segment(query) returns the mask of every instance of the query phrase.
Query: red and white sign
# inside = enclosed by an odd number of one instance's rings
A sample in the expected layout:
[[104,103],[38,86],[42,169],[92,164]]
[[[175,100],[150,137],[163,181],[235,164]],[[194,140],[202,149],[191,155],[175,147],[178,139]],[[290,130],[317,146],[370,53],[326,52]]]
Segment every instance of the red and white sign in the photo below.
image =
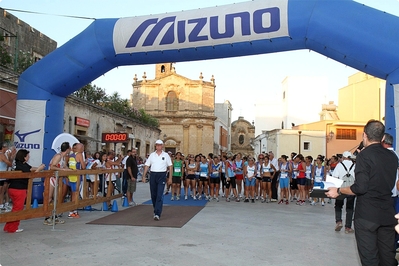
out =
[[90,125],[90,120],[78,117],[75,117],[75,125],[77,125],[85,127],[89,127]]

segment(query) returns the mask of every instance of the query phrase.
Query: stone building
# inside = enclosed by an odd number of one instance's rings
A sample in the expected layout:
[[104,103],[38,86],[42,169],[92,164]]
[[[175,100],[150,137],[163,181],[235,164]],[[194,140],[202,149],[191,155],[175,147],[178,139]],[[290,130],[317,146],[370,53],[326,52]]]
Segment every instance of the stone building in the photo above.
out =
[[254,148],[255,130],[255,126],[240,116],[237,120],[232,123],[231,128],[231,151],[235,154],[239,152],[244,156],[249,155],[254,155]]
[[0,9],[1,14],[0,19],[0,31],[4,39],[4,44],[9,47],[9,52],[13,55],[13,59],[18,59],[15,57],[15,53],[18,53],[18,57],[23,56],[23,53],[29,53],[33,58],[34,63],[39,60],[57,48],[57,42],[48,37],[41,32],[31,26],[5,10],[1,8]]
[[52,51],[56,49],[57,43],[36,29],[0,7],[0,33],[2,37],[0,41],[0,92],[0,141],[13,142],[16,111],[17,90],[20,67],[21,65],[26,66],[31,61],[27,62],[26,59],[32,57],[32,62],[36,62]]
[[176,73],[172,63],[165,63],[155,65],[155,78],[152,80],[148,80],[145,72],[142,80],[138,80],[137,75],[134,76],[133,91],[131,98],[131,105],[139,109],[142,108],[149,114],[158,119],[161,131],[161,138],[165,143],[165,149],[174,153],[179,151],[186,155],[200,153],[207,154],[214,151],[214,122],[216,119],[214,112],[215,106],[215,81],[213,75],[210,82],[205,81],[201,73],[198,80],[192,80]]
[[[160,129],[149,126],[131,118],[123,116],[117,113],[87,102],[73,96],[68,96],[65,103],[64,120],[64,131],[73,135],[82,143],[85,145],[85,150],[93,152],[98,151],[105,151],[114,150],[118,153],[126,154],[126,151],[133,148],[137,148],[137,154],[143,158],[148,154],[154,150],[155,142],[159,137],[160,133]],[[126,140],[111,143],[102,141],[102,133],[126,133]]]

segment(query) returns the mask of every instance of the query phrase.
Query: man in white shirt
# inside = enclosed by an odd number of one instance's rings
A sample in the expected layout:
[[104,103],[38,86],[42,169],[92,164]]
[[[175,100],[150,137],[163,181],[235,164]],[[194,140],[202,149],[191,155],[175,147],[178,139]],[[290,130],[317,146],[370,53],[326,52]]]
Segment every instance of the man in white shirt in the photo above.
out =
[[[352,233],[355,231],[351,228],[353,219],[355,198],[356,196],[352,195],[348,195],[343,199],[335,199],[335,216],[336,224],[335,231],[339,231],[343,228],[342,219],[342,210],[344,202],[346,198],[346,214],[345,229],[345,233]],[[355,157],[348,151],[345,151],[342,155],[342,162],[338,163],[333,171],[332,176],[341,179],[349,172],[352,176],[356,176],[354,175],[355,163],[351,160]]]
[[[172,162],[170,157],[167,153],[163,151],[163,141],[158,139],[155,143],[156,150],[152,153],[150,155],[146,161],[143,176],[142,182],[145,183],[146,181],[145,177],[150,166],[151,167],[150,178],[150,187],[151,199],[153,204],[154,210],[154,220],[159,221],[162,212],[163,202],[163,194],[165,187],[166,180],[168,183],[172,183]],[[166,178],[169,173],[169,179]]]

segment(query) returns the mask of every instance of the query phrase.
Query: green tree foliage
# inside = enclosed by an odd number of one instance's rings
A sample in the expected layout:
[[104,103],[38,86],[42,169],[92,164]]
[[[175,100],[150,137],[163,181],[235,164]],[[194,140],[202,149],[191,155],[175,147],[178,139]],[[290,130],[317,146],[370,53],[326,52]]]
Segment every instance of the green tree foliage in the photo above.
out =
[[13,58],[10,52],[10,48],[4,41],[4,37],[0,37],[0,65],[4,67],[9,68],[12,66],[12,58]]
[[1,66],[12,70],[18,73],[22,73],[24,71],[34,63],[33,56],[31,52],[26,52],[21,50],[16,54],[12,54],[10,50],[10,46],[5,43],[4,41],[4,37],[0,37],[0,64]]
[[77,97],[87,101],[93,104],[98,105],[118,113],[125,116],[138,120],[147,125],[158,127],[159,125],[158,120],[145,112],[144,109],[138,109],[134,107],[132,108],[129,103],[127,99],[122,99],[118,92],[114,92],[113,94],[109,95],[106,94],[105,90],[100,88],[95,85],[88,84],[72,94]]
[[33,57],[32,53],[29,52],[19,51],[17,63],[15,71],[19,73],[21,73],[24,71],[34,63]]
[[83,87],[79,90],[74,92],[73,95],[86,101],[96,105],[99,105],[103,103],[107,97],[105,90],[95,85],[93,86],[89,83]]

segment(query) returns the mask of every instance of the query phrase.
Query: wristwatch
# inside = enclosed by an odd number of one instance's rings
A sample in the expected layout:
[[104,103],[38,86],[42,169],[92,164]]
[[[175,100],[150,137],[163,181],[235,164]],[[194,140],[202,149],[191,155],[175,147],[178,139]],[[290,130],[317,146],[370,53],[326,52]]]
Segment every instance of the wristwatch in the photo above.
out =
[[340,190],[340,188],[338,188],[337,191],[338,194],[341,195],[342,195],[342,194]]

